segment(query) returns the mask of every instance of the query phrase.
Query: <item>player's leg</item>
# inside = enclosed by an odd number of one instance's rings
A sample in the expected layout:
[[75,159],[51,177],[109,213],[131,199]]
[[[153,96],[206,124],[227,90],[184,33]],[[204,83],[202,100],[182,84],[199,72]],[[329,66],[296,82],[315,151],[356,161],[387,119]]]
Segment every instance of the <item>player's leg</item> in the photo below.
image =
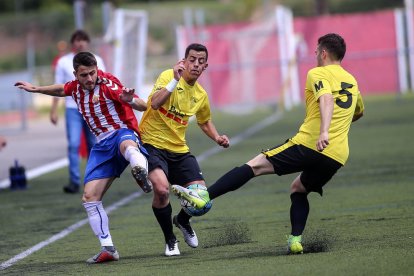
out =
[[169,183],[167,176],[169,172],[169,168],[167,160],[168,156],[168,152],[167,151],[156,148],[149,144],[144,144],[143,147],[147,150],[148,156],[148,166],[149,174],[148,176],[153,185],[153,199],[152,206],[153,212],[160,226],[164,236],[165,242],[165,256],[173,256],[180,255],[180,252],[178,248],[178,242],[173,232],[172,218],[172,208],[169,201]]
[[322,195],[323,191],[323,187],[332,177],[342,165],[338,162],[314,150],[298,145],[299,150],[297,152],[301,154],[294,158],[304,161],[303,172],[292,182],[291,189],[291,206],[290,211],[291,229],[291,233],[288,240],[288,251],[291,253],[303,253],[302,240],[302,234],[305,228],[310,208],[309,206],[308,195],[311,192],[316,192]]
[[300,175],[295,178],[291,185],[291,196],[290,194],[291,202],[290,213],[291,229],[291,233],[288,239],[288,252],[296,254],[303,253],[302,238],[301,236],[304,230],[308,216],[309,212],[309,204],[307,196],[308,194],[300,179]]
[[[269,162],[264,154],[260,154],[245,164],[239,167],[234,168],[221,177],[211,186],[207,190],[209,195],[210,201],[228,192],[233,191],[238,189],[248,182],[253,177],[265,174],[270,174],[274,173],[274,169],[271,163]],[[198,208],[202,208],[206,203],[200,196],[189,190],[178,187],[175,185],[173,185],[173,191],[179,198],[183,198],[192,203]]]
[[87,263],[98,263],[110,261],[115,261],[119,260],[119,255],[114,246],[109,229],[109,221],[108,216],[102,204],[102,199],[105,193],[110,186],[114,179],[114,177],[110,177],[112,178],[97,179],[87,182],[85,185],[83,197],[83,205],[88,215],[89,223],[95,235],[98,239],[102,248],[100,252],[87,260]]
[[[198,238],[194,230],[191,225],[190,220],[193,217],[183,210],[182,208],[179,213],[175,216],[173,218],[173,223],[176,227],[180,229],[183,234],[185,242],[191,247],[193,248],[197,248],[199,243]],[[183,186],[187,187],[191,185],[201,185],[205,187],[206,186],[204,181],[200,180],[196,181],[194,181],[186,184]],[[208,196],[208,193],[206,193],[207,198],[202,198],[203,202],[208,201],[210,200]],[[176,187],[182,187],[178,185],[174,185]],[[197,196],[199,196],[198,193]]]
[[148,163],[147,159],[140,149],[144,149],[136,142],[137,137],[131,135],[130,139],[123,140],[120,144],[120,151],[126,160],[130,163],[131,169],[132,174],[137,183],[142,189],[146,193],[152,192],[152,184],[148,177]]
[[163,233],[166,245],[165,248],[165,256],[176,256],[181,254],[178,248],[178,242],[173,232],[172,215],[172,208],[169,199],[169,183],[167,177],[164,172],[161,168],[158,167],[150,171],[149,177],[153,185],[153,201],[152,206],[153,212],[160,226]]
[[235,167],[216,181],[213,185],[208,188],[210,199],[216,198],[228,192],[236,190],[241,187],[254,177],[265,174],[273,174],[274,170],[272,165],[266,158],[265,154],[260,154],[255,157],[246,163],[239,167]]
[[[181,188],[181,187],[191,191],[191,189],[187,189],[190,185],[200,187],[197,189],[202,189],[206,186],[201,169],[195,157],[191,153],[188,153],[172,156],[170,160],[171,162],[169,176],[170,182],[178,185],[172,185],[172,190]],[[182,208],[178,215],[174,216],[173,221],[174,225],[182,231],[185,241],[190,247],[194,248],[198,247],[198,239],[196,234],[190,223],[191,215],[187,214]],[[200,198],[203,204],[210,201],[207,190],[203,193],[199,192],[195,193],[194,195]],[[185,199],[185,192],[183,197]]]
[[119,150],[119,146],[125,133],[119,130],[112,135],[97,143],[90,152],[90,157],[88,160],[85,173],[85,185],[83,198],[84,206],[88,214],[90,224],[93,231],[101,243],[102,249],[99,253],[86,262],[91,263],[119,260],[119,255],[113,245],[112,239],[109,230],[109,224],[108,217],[102,203],[102,198],[112,183],[115,178],[119,177],[128,165],[128,163],[121,154]]
[[79,151],[82,126],[83,119],[76,108],[66,108],[65,114],[66,132],[68,144],[69,175],[69,184],[63,188],[65,193],[75,193],[79,192],[80,186],[80,164]]

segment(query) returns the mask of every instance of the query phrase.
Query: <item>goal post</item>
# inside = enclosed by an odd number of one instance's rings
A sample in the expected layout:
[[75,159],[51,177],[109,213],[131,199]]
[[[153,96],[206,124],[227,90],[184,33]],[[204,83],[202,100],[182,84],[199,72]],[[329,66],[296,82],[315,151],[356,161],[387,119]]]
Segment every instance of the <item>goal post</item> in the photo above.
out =
[[140,96],[144,84],[145,72],[148,25],[148,17],[145,11],[138,10],[116,9],[114,13],[113,18],[109,24],[107,32],[103,40],[111,45],[105,52],[107,65],[111,73],[120,79],[125,86],[135,88],[137,94]]

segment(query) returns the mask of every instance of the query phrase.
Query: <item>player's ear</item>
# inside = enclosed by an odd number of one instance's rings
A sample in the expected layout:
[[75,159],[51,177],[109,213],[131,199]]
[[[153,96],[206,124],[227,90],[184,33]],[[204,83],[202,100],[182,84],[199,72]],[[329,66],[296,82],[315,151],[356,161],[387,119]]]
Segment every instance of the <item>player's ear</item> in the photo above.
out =
[[73,71],[73,73],[76,79],[76,71]]
[[208,65],[208,63],[206,63],[203,69],[203,71],[207,69]]

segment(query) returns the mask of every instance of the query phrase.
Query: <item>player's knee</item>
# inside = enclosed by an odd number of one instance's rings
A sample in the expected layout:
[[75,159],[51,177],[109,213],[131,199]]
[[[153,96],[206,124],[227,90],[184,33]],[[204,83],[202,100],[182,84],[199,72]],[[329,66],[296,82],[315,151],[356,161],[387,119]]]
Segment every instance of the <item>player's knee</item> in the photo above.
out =
[[300,193],[306,193],[306,189],[302,182],[301,183],[300,177],[298,177],[292,182],[291,187],[291,193],[299,192]]
[[154,201],[162,205],[166,205],[164,204],[168,203],[169,197],[169,192],[168,188],[163,188],[165,187],[159,188],[158,186],[156,189],[154,185],[154,191],[153,189],[154,195]]
[[84,191],[82,198],[83,203],[87,202],[96,201],[100,200],[99,196],[94,193],[93,193],[89,191]]

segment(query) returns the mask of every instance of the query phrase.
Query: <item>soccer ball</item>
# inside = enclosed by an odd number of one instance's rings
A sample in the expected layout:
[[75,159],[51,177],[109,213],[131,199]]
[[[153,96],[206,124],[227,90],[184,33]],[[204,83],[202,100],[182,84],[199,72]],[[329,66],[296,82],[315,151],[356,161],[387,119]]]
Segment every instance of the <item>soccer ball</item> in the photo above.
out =
[[[205,214],[211,209],[212,205],[212,201],[208,200],[208,201],[204,207],[200,209],[193,207],[189,202],[184,199],[181,199],[180,202],[181,206],[186,213],[191,216],[201,216]],[[204,193],[207,197],[208,198],[208,194],[207,189],[204,185],[195,184],[188,186],[187,189],[195,190],[202,198]]]

